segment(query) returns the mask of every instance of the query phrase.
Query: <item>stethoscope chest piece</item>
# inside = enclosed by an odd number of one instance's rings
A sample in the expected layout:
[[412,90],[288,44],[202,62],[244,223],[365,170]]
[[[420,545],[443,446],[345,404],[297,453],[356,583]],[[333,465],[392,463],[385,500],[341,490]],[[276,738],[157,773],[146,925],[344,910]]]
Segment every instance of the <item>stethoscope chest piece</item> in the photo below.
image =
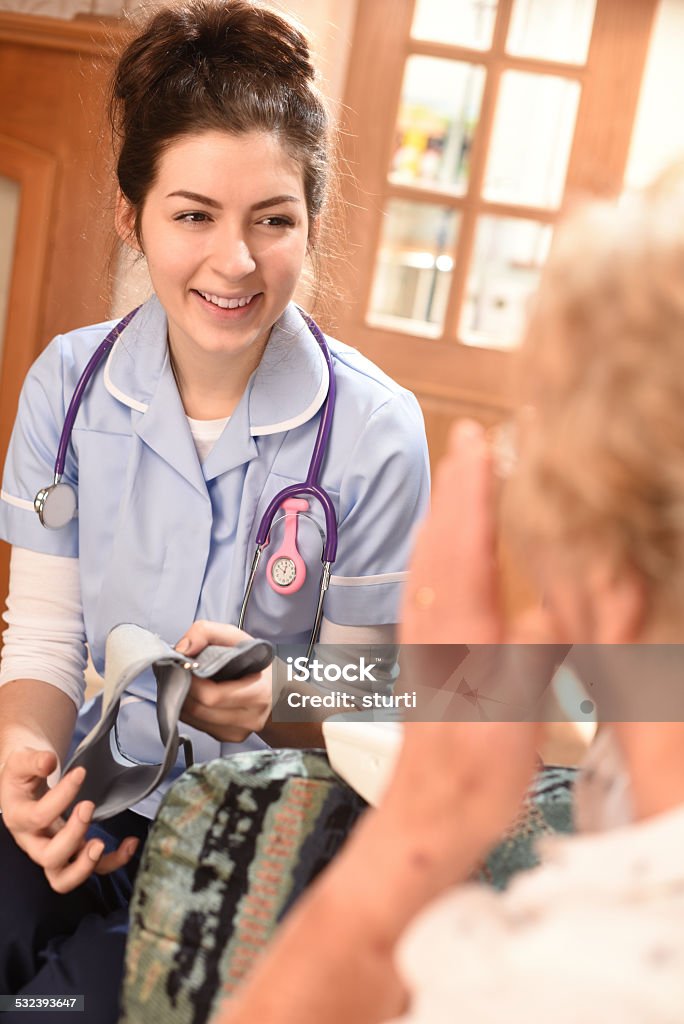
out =
[[39,490],[34,499],[34,507],[42,526],[51,529],[59,529],[64,527],[74,518],[77,508],[77,500],[76,493],[70,485],[61,482],[65,467],[67,452],[78,411],[85,391],[94,373],[121,333],[137,313],[140,307],[136,307],[115,325],[91,356],[77,383],[68,406],[61,433],[55,462],[53,483]]
[[59,529],[64,527],[75,517],[77,506],[77,499],[73,489],[69,484],[58,481],[38,491],[34,500],[34,507],[43,526],[50,529]]

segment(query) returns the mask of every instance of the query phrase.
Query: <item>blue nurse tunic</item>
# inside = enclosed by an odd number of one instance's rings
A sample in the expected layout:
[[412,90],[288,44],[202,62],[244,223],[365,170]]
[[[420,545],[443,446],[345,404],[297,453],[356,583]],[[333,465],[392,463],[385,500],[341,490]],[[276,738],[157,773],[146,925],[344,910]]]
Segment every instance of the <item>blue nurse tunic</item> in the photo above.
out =
[[[43,529],[32,506],[36,491],[50,483],[66,409],[86,362],[114,324],[105,322],[54,338],[33,366],[24,385],[6,463],[0,502],[0,536],[12,544],[40,552],[78,558],[86,638],[96,670],[103,672],[105,639],[112,626],[132,621],[174,643],[197,618],[237,623],[260,518],[272,497],[285,486],[305,480],[329,381],[322,351],[293,303],[274,326],[262,359],[216,445],[200,464],[170,364],[165,311],[154,296],[136,314],[87,388],[76,419],[63,477],[78,491],[78,515],[65,529]],[[337,399],[321,482],[332,498],[339,526],[338,554],[325,604],[325,618],[343,626],[396,623],[414,525],[423,516],[428,502],[429,468],[422,414],[415,398],[352,348],[328,338],[335,369]],[[259,575],[244,626],[249,632],[282,643],[307,643],[314,613],[320,573],[322,510],[312,501],[309,518],[299,517],[298,546],[308,568],[306,584],[293,595],[276,594]],[[121,756],[146,763],[162,759],[154,705],[155,685],[152,675],[136,679],[123,704],[117,727]],[[222,743],[188,727],[197,761],[262,745],[257,735],[240,744]],[[98,702],[81,710],[78,735],[84,735],[100,715]],[[152,816],[162,793],[158,790],[134,809]],[[80,704],[80,691],[70,694]]]

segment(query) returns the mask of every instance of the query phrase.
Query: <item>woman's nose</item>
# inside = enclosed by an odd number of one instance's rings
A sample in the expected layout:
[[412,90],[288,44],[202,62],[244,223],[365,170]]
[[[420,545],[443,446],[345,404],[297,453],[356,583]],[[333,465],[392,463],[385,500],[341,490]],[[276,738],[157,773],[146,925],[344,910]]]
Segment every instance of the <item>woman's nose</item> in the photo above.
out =
[[229,279],[238,280],[253,272],[257,266],[246,239],[241,235],[231,233],[223,236],[219,239],[213,254],[214,269]]

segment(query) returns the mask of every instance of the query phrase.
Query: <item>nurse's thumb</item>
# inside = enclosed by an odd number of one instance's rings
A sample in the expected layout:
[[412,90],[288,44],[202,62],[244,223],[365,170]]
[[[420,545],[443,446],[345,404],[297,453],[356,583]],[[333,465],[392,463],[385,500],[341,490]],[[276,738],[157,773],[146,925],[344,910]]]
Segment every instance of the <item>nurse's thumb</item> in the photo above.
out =
[[184,654],[188,653],[192,645],[192,642],[189,636],[185,636],[175,644],[175,649],[180,653]]

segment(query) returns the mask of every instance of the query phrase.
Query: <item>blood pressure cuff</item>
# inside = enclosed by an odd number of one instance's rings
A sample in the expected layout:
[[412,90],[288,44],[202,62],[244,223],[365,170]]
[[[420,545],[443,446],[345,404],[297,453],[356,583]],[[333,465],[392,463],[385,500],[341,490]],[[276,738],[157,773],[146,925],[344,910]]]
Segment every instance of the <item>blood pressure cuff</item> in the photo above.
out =
[[[91,800],[96,805],[92,820],[103,820],[131,807],[158,787],[174,766],[181,742],[186,745],[186,762],[192,764],[190,743],[179,735],[179,716],[193,677],[220,679],[236,679],[265,668],[273,659],[273,648],[267,641],[251,639],[233,647],[209,646],[195,657],[189,658],[176,650],[158,636],[134,624],[123,624],[112,629],[107,638],[105,654],[105,677],[101,718],[79,745],[64,769],[65,773],[78,766],[85,766],[87,773],[77,800]],[[156,708],[160,739],[164,750],[163,760],[156,764],[134,762],[120,751],[116,737],[116,723],[122,697],[132,682],[149,668],[153,670],[157,686]]]

